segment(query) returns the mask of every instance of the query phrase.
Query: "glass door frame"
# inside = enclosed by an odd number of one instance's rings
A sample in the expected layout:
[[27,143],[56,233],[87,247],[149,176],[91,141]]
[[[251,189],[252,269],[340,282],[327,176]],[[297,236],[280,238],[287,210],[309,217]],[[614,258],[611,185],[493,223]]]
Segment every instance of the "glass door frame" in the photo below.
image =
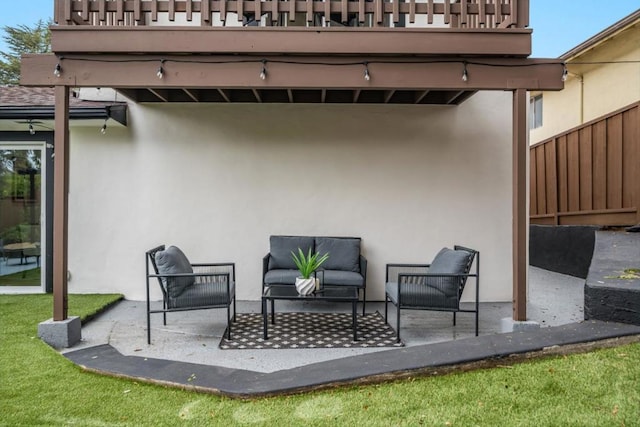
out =
[[51,224],[53,212],[53,132],[38,131],[35,135],[31,135],[27,132],[0,132],[0,147],[4,150],[39,150],[41,157],[41,197],[40,222],[41,250],[40,265],[41,271],[40,286],[0,286],[0,293],[5,294],[39,293],[52,292],[52,281],[53,275],[52,254],[53,234]]

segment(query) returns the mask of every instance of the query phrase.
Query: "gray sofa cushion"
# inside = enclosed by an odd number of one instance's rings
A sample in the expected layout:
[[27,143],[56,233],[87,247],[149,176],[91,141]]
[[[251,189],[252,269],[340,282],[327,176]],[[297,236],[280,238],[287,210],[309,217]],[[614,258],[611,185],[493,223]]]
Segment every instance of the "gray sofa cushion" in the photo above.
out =
[[298,270],[286,269],[275,269],[267,272],[264,278],[264,283],[268,285],[277,284],[295,284],[295,280],[300,274]]
[[[470,266],[469,264],[473,256],[472,253],[462,250],[455,250],[443,248],[435,257],[428,270],[428,274],[467,274]],[[427,278],[427,285],[438,289],[443,292],[449,297],[457,297],[462,282],[466,279],[452,277]]]
[[302,249],[305,254],[307,254],[309,250],[314,251],[314,238],[305,236],[270,236],[270,247],[269,270],[280,269],[293,269],[297,270],[296,266],[292,258],[291,252],[298,253],[298,248]]
[[[189,261],[183,252],[178,248],[174,246],[170,246],[163,251],[158,251],[155,255],[155,260],[159,275],[168,274],[184,274],[186,273],[193,274],[193,270]],[[161,278],[164,284],[170,297],[175,298],[181,295],[185,289],[194,283],[194,277],[181,277],[179,278]]]
[[329,254],[329,258],[323,263],[322,268],[329,270],[337,270],[360,273],[359,259],[360,255],[360,239],[350,238],[317,237],[315,240],[316,244],[316,250],[320,255]]
[[364,284],[364,280],[363,276],[359,273],[350,271],[330,270],[326,270],[318,273],[318,277],[323,277],[323,285],[338,285],[355,286],[362,287]]

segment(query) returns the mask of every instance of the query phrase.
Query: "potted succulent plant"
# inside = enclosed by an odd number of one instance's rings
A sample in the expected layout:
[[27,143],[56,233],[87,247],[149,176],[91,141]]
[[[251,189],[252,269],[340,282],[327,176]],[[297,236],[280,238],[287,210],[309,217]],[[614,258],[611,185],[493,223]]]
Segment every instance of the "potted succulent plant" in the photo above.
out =
[[295,286],[300,295],[308,295],[314,292],[318,285],[318,278],[312,277],[313,273],[329,258],[328,252],[321,256],[317,253],[312,254],[310,248],[307,255],[298,247],[298,254],[291,252],[293,260],[300,273],[300,277],[296,278]]

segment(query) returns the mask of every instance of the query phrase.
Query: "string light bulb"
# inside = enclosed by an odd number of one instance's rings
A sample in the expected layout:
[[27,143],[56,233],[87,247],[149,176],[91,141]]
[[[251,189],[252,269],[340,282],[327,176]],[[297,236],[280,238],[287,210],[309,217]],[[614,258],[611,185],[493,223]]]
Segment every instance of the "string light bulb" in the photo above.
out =
[[105,118],[105,120],[100,130],[101,134],[106,134],[107,128],[107,122],[108,118]]
[[163,79],[164,75],[164,70],[163,65],[165,61],[163,58],[160,62],[160,65],[156,73],[156,75],[158,78],[159,79]]
[[364,73],[364,78],[366,81],[370,81],[371,79],[370,73],[368,67],[368,62],[364,62],[364,68],[365,66]]
[[561,79],[564,83],[567,80],[568,76],[568,70],[565,64],[563,64],[563,71]]
[[266,64],[266,60],[263,59],[262,62],[262,68],[259,77],[261,78],[259,79],[265,80],[267,76]]
[[55,67],[53,72],[54,76],[60,78],[62,73],[62,68],[60,62],[58,62]]
[[31,121],[29,121],[29,123],[28,127],[30,135],[35,135],[36,132],[33,125]]
[[468,80],[468,75],[467,66],[466,62],[464,63],[463,64],[463,68],[462,81],[467,82]]

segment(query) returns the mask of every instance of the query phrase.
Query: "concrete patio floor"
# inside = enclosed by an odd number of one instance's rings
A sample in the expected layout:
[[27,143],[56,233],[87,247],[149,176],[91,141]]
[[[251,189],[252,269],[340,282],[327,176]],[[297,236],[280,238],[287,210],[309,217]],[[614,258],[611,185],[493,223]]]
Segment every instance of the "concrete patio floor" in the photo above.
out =
[[[123,355],[150,358],[266,373],[292,369],[327,361],[380,352],[398,351],[389,347],[379,348],[269,350],[220,350],[218,345],[225,329],[225,309],[169,313],[167,325],[163,327],[161,315],[152,315],[152,345],[146,343],[146,321],[145,302],[135,301],[123,301],[83,326],[82,331],[82,342],[72,348],[62,351],[66,353],[107,344]],[[528,313],[529,320],[537,321],[543,328],[575,323],[583,321],[583,295],[584,279],[563,275],[530,266]],[[458,313],[457,327],[452,326],[452,315],[448,313],[406,310],[402,312],[402,338],[406,348],[470,338],[474,338],[474,315],[470,313]],[[480,307],[480,337],[501,333],[501,319],[511,317],[511,303],[482,303]],[[348,305],[306,304],[281,302],[277,310],[297,311],[348,310]],[[237,305],[238,312],[260,312],[260,304],[256,301],[239,301]],[[384,303],[367,303],[367,312],[384,312]],[[395,308],[390,305],[390,323],[395,329]]]
[[[83,327],[83,342],[64,352],[65,357],[85,369],[103,374],[208,393],[243,398],[288,394],[346,385],[372,383],[422,375],[429,375],[513,363],[538,355],[559,354],[640,341],[640,326],[598,321],[582,321],[584,280],[531,267],[530,278],[529,319],[539,322],[542,327],[532,330],[501,333],[501,319],[511,316],[511,303],[482,304],[480,314],[480,336],[474,337],[474,315],[459,313],[457,327],[451,326],[452,314],[412,311],[403,312],[401,334],[406,346],[398,348],[375,348],[272,350],[220,350],[218,344],[225,328],[225,310],[193,311],[169,316],[167,326],[162,325],[162,316],[155,315],[152,325],[152,345],[146,344],[146,315],[144,302],[123,301]],[[335,306],[288,304],[278,305],[278,310],[337,310]],[[259,311],[258,302],[238,302],[238,312]],[[367,303],[367,312],[384,311],[382,303]]]

